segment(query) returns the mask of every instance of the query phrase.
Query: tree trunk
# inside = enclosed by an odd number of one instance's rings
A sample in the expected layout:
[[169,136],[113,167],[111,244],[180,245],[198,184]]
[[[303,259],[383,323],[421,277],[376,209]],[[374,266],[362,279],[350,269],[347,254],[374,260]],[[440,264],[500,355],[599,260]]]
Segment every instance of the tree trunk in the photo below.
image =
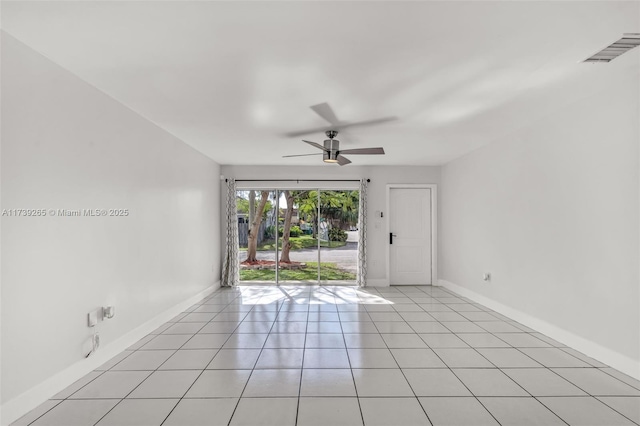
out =
[[316,214],[313,214],[311,215],[312,219],[312,238],[317,239],[318,237],[318,218]]
[[248,220],[248,224],[252,224],[255,218],[255,202],[256,196],[255,191],[251,190],[250,192],[249,190],[249,203]]
[[263,215],[263,211],[268,200],[269,192],[267,191],[261,191],[261,199],[257,209],[255,212],[253,220],[249,233],[248,238],[248,246],[247,257],[246,261],[251,262],[257,261],[256,257],[257,249],[257,238],[260,226],[262,221]]
[[291,247],[290,236],[290,232],[292,223],[293,205],[294,198],[290,191],[286,190],[285,189],[284,193],[287,203],[287,209],[285,215],[285,219],[283,233],[282,251],[281,254],[280,262],[291,263],[289,255]]

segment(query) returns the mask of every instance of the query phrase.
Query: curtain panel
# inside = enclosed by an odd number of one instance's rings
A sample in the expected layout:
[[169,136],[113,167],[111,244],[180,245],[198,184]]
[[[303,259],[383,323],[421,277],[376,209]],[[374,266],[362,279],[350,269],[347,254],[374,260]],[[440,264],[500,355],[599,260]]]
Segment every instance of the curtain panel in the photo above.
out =
[[359,235],[358,233],[359,241],[358,248],[357,285],[362,287],[366,286],[367,263],[366,258],[367,230],[367,188],[368,184],[366,179],[362,179],[360,182],[359,216],[358,225]]
[[239,245],[238,242],[238,224],[236,198],[236,183],[234,178],[228,178],[227,183],[226,214],[226,241],[221,280],[221,286],[226,287],[231,287],[237,285],[239,281],[238,258]]

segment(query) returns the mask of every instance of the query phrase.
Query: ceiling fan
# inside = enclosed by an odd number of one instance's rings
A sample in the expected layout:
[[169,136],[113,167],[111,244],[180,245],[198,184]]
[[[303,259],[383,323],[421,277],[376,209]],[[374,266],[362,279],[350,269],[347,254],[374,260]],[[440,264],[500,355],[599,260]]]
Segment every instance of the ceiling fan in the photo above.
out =
[[[327,163],[336,163],[342,166],[352,162],[341,154],[362,155],[381,155],[385,154],[384,149],[380,147],[374,148],[367,148],[340,150],[339,145],[339,140],[335,139],[339,131],[349,127],[371,125],[392,121],[398,118],[391,116],[376,119],[356,122],[347,122],[338,120],[331,107],[326,102],[309,107],[321,117],[331,124],[330,126],[286,133],[286,136],[293,137],[318,132],[323,130],[329,139],[324,141],[324,146],[314,142],[304,140],[302,141],[322,150],[323,161]],[[320,155],[320,153],[314,154],[287,155],[282,158],[314,155]]]
[[[304,140],[302,141],[322,150],[323,161],[327,163],[336,163],[343,166],[352,162],[348,159],[341,154],[362,155],[381,155],[385,154],[383,147],[368,148],[364,148],[341,150],[339,148],[339,140],[333,138],[338,135],[338,131],[334,130],[329,130],[324,133],[330,138],[324,141],[324,146],[314,142]],[[307,154],[289,155],[283,156],[283,158],[316,155],[320,155],[320,153],[316,153],[312,154]]]
[[330,124],[328,126],[285,133],[285,136],[294,137],[321,132],[325,132],[330,130],[339,131],[349,127],[364,126],[379,124],[386,122],[397,120],[397,117],[393,116],[385,117],[369,120],[354,122],[340,121],[327,102],[315,105],[309,107]]

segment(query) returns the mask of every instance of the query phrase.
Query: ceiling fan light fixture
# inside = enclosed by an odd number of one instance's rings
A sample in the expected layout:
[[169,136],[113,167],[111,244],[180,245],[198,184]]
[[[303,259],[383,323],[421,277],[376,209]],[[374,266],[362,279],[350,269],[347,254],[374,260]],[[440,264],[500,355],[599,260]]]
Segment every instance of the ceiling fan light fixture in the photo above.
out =
[[337,151],[324,151],[323,156],[323,161],[326,163],[338,163],[337,156]]

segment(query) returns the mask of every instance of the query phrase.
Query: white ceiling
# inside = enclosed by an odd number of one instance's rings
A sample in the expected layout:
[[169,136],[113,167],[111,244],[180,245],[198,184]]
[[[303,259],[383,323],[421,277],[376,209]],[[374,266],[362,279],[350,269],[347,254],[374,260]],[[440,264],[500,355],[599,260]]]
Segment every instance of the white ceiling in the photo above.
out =
[[[579,62],[619,38],[625,32],[640,32],[640,2],[578,1],[364,2],[276,2],[142,1],[2,2],[2,29],[221,164],[317,165],[321,157],[280,158],[287,154],[313,153],[315,149],[294,138],[285,137],[283,133],[326,125],[308,106],[328,101],[340,120],[355,121],[395,115],[399,120],[371,127],[353,127],[338,135],[343,149],[383,145],[387,156],[350,156],[356,165],[435,165],[444,163],[531,123],[603,86],[612,67],[638,66],[638,52],[625,55],[608,64],[583,64]],[[320,143],[326,137],[318,132],[304,137]]]

